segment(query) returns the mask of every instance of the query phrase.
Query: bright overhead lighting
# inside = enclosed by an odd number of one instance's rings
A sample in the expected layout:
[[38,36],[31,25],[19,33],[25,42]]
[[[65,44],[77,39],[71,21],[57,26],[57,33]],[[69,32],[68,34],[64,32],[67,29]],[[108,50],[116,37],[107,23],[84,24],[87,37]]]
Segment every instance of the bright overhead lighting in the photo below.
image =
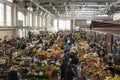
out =
[[86,22],[87,24],[91,24],[91,20],[87,20]]
[[26,8],[30,11],[33,11],[33,8],[31,7]]
[[97,17],[108,17],[108,15],[106,14],[102,14],[104,15],[94,15]]
[[76,11],[74,12],[83,13],[93,13],[97,11]]

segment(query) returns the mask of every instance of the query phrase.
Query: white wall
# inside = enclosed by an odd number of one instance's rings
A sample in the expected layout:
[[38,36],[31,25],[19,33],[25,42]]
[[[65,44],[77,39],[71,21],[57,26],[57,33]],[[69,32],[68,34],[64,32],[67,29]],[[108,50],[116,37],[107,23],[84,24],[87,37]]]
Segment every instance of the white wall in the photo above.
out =
[[6,36],[8,35],[8,37],[6,38],[10,39],[12,35],[16,34],[14,32],[16,31],[12,30],[0,30],[0,38],[2,38],[2,39]]
[[113,15],[113,20],[120,20],[120,13],[116,13],[114,14]]

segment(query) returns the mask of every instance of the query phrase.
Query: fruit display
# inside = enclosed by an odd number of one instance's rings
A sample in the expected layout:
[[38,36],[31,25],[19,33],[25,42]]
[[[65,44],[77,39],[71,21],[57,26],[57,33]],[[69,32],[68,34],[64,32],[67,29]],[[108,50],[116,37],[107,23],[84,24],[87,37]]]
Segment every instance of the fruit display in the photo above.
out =
[[62,47],[59,45],[63,45],[63,42],[58,42],[58,40],[55,44],[50,47],[50,49],[44,52],[40,51],[39,50],[36,54],[37,57],[45,57],[47,59],[55,58],[59,59],[63,58],[62,55],[64,52],[64,50],[60,48]]
[[109,76],[104,79],[105,80],[120,80],[120,78],[117,74],[113,77]]
[[[56,77],[60,71],[60,67],[63,60],[64,61],[66,55],[64,54],[66,45],[69,40],[69,37],[69,36],[73,37],[70,39],[72,42],[72,40],[74,41],[69,52],[67,54],[67,59],[71,57],[71,59],[69,59],[70,62],[72,58],[73,57],[69,54],[73,52],[74,53],[78,55],[77,56],[79,60],[81,68],[85,73],[85,75],[88,79],[93,80],[120,80],[119,76],[117,76],[117,75],[113,77],[109,71],[105,70],[106,66],[106,65],[102,58],[101,59],[95,50],[90,48],[88,42],[82,39],[81,38],[79,34],[74,34],[74,36],[69,35],[69,33],[70,32],[65,31],[67,32],[63,33],[65,35],[60,35],[58,34],[53,37],[52,36],[54,35],[49,36],[48,33],[42,35],[41,33],[40,39],[42,40],[36,39],[36,38],[29,42],[30,43],[24,42],[27,44],[25,49],[24,50],[20,50],[20,52],[16,50],[15,49],[15,53],[12,53],[12,59],[13,59],[10,64],[10,66],[17,67],[17,68],[22,74],[22,76],[34,77],[37,76],[45,76],[50,77],[46,80],[58,80],[58,77],[54,79],[53,77]],[[3,52],[4,51],[0,50],[0,57]],[[5,62],[3,63],[1,60],[0,65],[5,64]],[[0,67],[0,71],[2,72],[3,70],[4,69]],[[26,70],[26,73],[24,73],[24,70]],[[65,38],[66,35],[66,40],[64,40]],[[50,78],[51,76],[53,78],[51,79]],[[53,42],[51,41],[54,40]],[[68,39],[67,37],[68,35]],[[25,39],[24,41],[26,41]],[[9,58],[11,58],[10,56]],[[31,65],[32,63],[32,67]],[[31,80],[33,80],[32,78]],[[40,80],[39,78],[38,80]],[[72,50],[73,48],[73,51]]]
[[[83,43],[79,43],[79,44],[81,47],[81,52],[78,54],[80,54],[79,59],[81,63],[81,65],[83,65],[83,69],[85,72],[87,78],[91,80],[116,80],[120,79],[116,76],[113,77],[111,73],[110,72],[105,70],[106,66],[105,62],[103,61],[104,60],[97,56],[99,55],[95,52],[87,50],[87,47],[86,49],[85,44],[88,44],[84,42]],[[84,45],[84,51],[83,49],[82,45],[83,47]],[[84,63],[84,65],[82,64]]]

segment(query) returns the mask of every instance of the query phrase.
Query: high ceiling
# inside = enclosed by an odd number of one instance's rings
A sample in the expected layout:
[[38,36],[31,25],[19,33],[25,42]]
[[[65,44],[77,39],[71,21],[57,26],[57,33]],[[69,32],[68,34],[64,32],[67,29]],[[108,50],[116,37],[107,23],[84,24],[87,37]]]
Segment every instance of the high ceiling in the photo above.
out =
[[[52,14],[55,16],[64,17],[82,18],[85,18],[92,19],[96,17],[107,17],[107,15],[110,15],[116,12],[119,12],[120,10],[120,4],[119,6],[120,0],[14,0],[16,1],[20,1],[25,3],[25,7],[26,6],[28,7],[32,5],[33,9],[35,7],[36,9],[36,5],[39,9],[37,10],[41,11],[41,10],[47,13]],[[29,6],[28,4],[29,2]]]

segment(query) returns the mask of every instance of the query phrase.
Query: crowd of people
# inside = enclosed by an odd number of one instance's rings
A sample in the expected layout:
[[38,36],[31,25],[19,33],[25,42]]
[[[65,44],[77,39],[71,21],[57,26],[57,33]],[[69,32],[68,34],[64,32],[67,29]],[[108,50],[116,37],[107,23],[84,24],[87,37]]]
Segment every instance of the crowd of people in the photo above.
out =
[[[17,50],[23,50],[27,48],[30,44],[29,43],[37,42],[36,43],[36,44],[33,48],[29,50],[29,56],[33,57],[32,58],[31,65],[29,67],[33,69],[33,68],[37,68],[34,66],[38,66],[32,63],[35,63],[34,57],[36,57],[36,56],[35,52],[38,51],[44,51],[42,52],[49,50],[51,47],[56,41],[56,40],[60,39],[65,44],[59,47],[63,50],[64,50],[64,56],[61,62],[60,69],[60,79],[63,80],[73,80],[75,78],[78,80],[85,80],[85,73],[83,69],[83,67],[84,63],[80,63],[80,62],[79,58],[78,58],[80,54],[79,55],[79,50],[81,46],[79,46],[77,42],[79,41],[82,36],[81,36],[80,32],[70,31],[59,31],[56,33],[46,32],[42,32],[39,34],[34,34],[30,32],[29,33],[27,38],[12,37],[12,39],[8,39],[4,38],[3,42],[1,39],[0,45],[0,49],[3,50],[3,54],[0,54],[1,55],[9,55],[9,59],[11,59],[5,63],[11,63],[13,58],[13,57],[12,53],[16,51]],[[18,74],[16,69],[11,66],[9,67],[11,67],[7,76],[8,80],[20,80],[20,74]],[[102,52],[98,50],[98,55],[99,53],[101,58],[102,57],[103,59],[104,55],[103,52]],[[43,39],[47,40],[50,42],[48,43],[43,41]],[[19,77],[12,77],[10,76],[14,76],[12,75],[16,76],[15,75]],[[38,45],[41,45],[41,47],[38,47]],[[32,50],[35,49],[34,51]],[[84,39],[86,39],[85,37]]]
[[[60,48],[64,50],[64,58],[61,64],[60,71],[61,75],[59,76],[61,76],[61,80],[65,79],[66,80],[73,80],[73,76],[76,76],[77,74],[77,66],[79,63],[78,57],[77,57],[78,55],[76,45],[77,47],[76,43],[77,39],[76,32],[68,31],[60,31],[56,33],[46,32],[42,32],[39,34],[34,34],[30,32],[28,34],[28,38],[21,38],[13,36],[12,35],[11,39],[7,39],[7,35],[6,37],[3,38],[5,39],[0,39],[0,50],[2,50],[1,54],[0,55],[4,56],[7,55],[8,55],[9,59],[10,60],[6,60],[6,64],[11,63],[12,63],[12,60],[14,55],[12,53],[17,51],[18,50],[22,50],[26,49],[29,45],[29,43],[33,43],[34,41],[38,41],[37,42],[34,48],[37,50],[38,48],[37,44],[41,44],[41,50],[39,47],[39,51],[40,50],[46,51],[49,50],[52,45],[54,44],[57,39],[61,39],[65,45],[65,48],[64,46],[60,46],[62,47]],[[9,72],[10,72],[8,75],[8,80],[11,80],[11,79],[11,77],[13,74],[16,74],[16,72],[15,68],[12,67],[12,65],[8,67],[10,68]],[[35,55],[33,51],[34,50],[30,50],[29,52],[32,58],[32,60],[35,56]],[[46,42],[45,42],[42,40],[44,37],[45,39],[50,41],[49,44]],[[16,78],[14,79],[12,79],[13,80],[19,80]]]
[[64,57],[60,68],[61,74],[60,73],[61,77],[61,80],[73,80],[73,78],[76,78],[78,80],[85,80],[85,77],[84,72],[81,67],[80,64],[80,62],[78,58],[79,57],[78,48],[79,47],[81,47],[77,45],[77,38],[78,40],[77,36],[75,36],[71,38],[70,36],[73,36],[73,34],[69,34],[71,35],[68,35],[68,38],[66,42],[65,41],[66,44],[64,53]]

